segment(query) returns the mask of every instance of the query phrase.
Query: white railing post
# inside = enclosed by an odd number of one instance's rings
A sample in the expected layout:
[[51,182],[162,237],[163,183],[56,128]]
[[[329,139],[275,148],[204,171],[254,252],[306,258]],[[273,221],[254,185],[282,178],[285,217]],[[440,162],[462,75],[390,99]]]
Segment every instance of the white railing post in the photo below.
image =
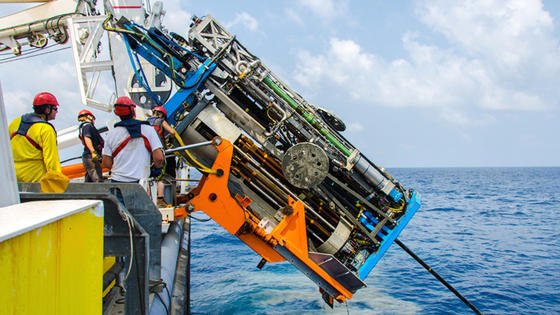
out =
[[3,99],[2,89],[0,84],[0,140],[0,147],[5,149],[0,150],[0,177],[5,184],[1,185],[0,194],[0,207],[6,207],[20,202],[18,189],[10,143],[7,117]]

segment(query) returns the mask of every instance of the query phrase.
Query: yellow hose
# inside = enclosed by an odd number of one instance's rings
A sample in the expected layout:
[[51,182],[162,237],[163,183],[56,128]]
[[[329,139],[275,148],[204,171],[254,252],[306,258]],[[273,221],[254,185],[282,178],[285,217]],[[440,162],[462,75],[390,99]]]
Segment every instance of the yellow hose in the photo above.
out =
[[[188,157],[188,158],[192,164],[196,164],[194,165],[190,165],[196,168],[200,171],[204,173],[212,174],[216,174],[218,170],[214,170],[205,166],[191,155],[187,149],[185,149],[184,152]],[[178,133],[174,130],[173,129],[174,133],[175,139],[179,142],[180,146],[185,146],[185,145],[182,139]]]

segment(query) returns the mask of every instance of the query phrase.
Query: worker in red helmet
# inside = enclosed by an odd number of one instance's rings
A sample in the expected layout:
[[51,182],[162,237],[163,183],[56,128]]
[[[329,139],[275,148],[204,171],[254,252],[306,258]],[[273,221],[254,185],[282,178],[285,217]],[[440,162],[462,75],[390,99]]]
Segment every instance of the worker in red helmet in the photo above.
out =
[[57,136],[55,128],[48,122],[55,119],[58,112],[59,104],[55,96],[48,92],[41,92],[34,97],[33,104],[33,112],[25,114],[13,120],[9,126],[10,142],[14,161],[17,180],[21,182],[40,182],[48,172],[61,174],[61,167],[57,145]]
[[85,182],[103,182],[101,163],[101,157],[104,144],[104,140],[95,126],[95,117],[92,112],[86,109],[82,109],[78,114],[78,121],[80,122],[79,129],[79,137],[84,147],[82,158],[83,165],[86,171],[85,178]]
[[[165,140],[168,135],[175,136],[175,131],[169,124],[166,120],[167,118],[167,112],[163,106],[155,106],[152,110],[153,115],[146,120],[153,126],[157,133],[165,149],[166,147],[166,142]],[[172,181],[174,181],[176,177],[176,160],[175,156],[171,156],[166,159],[164,174],[171,178]],[[164,184],[162,180],[158,181],[157,194],[157,205],[160,207],[165,207],[169,204],[164,200]]]
[[135,103],[128,97],[119,97],[114,104],[114,113],[122,120],[114,125],[116,127],[108,132],[103,150],[103,155],[102,166],[111,169],[111,181],[116,182],[137,183],[141,179],[149,177],[152,161],[154,167],[161,168],[163,165],[164,155],[161,142],[156,131],[148,122],[135,119]]
[[153,115],[147,119],[147,120],[157,131],[161,141],[164,143],[165,139],[168,135],[175,135],[175,130],[166,122],[167,116],[167,112],[163,106],[157,106],[152,109]]

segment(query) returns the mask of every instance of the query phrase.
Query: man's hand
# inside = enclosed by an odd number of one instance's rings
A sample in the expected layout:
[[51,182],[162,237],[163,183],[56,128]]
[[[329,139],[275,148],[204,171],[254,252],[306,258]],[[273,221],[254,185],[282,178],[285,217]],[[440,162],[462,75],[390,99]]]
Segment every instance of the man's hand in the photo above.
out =
[[97,163],[99,160],[99,156],[96,151],[93,151],[91,155],[92,157],[92,162]]

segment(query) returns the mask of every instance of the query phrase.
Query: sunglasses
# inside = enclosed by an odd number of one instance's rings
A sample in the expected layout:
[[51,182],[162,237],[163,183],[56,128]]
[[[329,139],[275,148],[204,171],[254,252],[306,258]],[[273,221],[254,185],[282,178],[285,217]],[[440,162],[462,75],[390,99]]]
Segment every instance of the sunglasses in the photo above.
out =
[[51,110],[53,110],[58,111],[58,107],[56,106],[51,106]]

